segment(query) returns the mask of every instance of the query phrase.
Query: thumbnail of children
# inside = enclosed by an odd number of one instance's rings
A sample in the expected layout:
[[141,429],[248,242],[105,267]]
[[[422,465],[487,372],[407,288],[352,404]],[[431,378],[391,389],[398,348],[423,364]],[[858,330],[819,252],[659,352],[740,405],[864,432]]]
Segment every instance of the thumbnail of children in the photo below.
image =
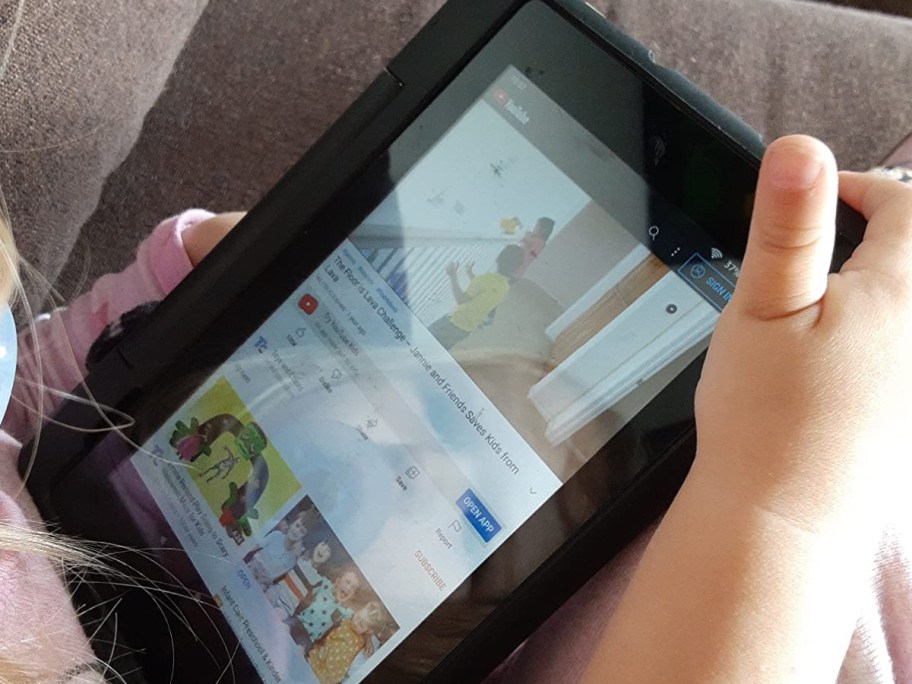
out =
[[[303,560],[305,553],[304,539],[308,532],[308,516],[306,511],[299,511],[290,519],[282,520],[287,524],[278,526],[263,537],[254,550],[248,553],[244,559],[257,582],[264,591],[270,591],[274,585],[293,569],[298,562]],[[328,549],[324,543],[323,548],[327,549],[328,558]]]
[[271,604],[279,613],[321,684],[337,684],[374,654],[399,628],[384,605],[309,497],[304,497],[244,559]]
[[239,545],[256,533],[261,521],[271,519],[299,488],[299,484],[260,426],[225,378],[219,378],[200,398],[184,410],[184,415],[174,426],[170,441],[176,457],[186,464],[192,480],[227,534]]

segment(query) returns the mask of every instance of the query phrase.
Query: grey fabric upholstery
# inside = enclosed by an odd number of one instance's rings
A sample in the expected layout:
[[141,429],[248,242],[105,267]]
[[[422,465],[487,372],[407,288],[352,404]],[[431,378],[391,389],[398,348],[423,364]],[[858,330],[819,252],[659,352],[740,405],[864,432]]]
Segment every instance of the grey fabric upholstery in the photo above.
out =
[[[160,218],[194,205],[218,211],[249,208],[288,169],[350,103],[441,4],[438,0],[416,3],[409,0],[387,0],[381,3],[298,2],[252,3],[247,0],[210,0],[175,68],[167,88],[149,114],[140,139],[122,167],[108,181],[97,212],[86,225],[63,281],[70,290],[85,269],[94,276],[126,264],[137,242]],[[100,255],[94,248],[102,236],[111,249]]]
[[794,0],[687,0],[651,0],[646,2],[620,1],[608,16],[655,50],[661,62],[680,70],[769,139],[797,132],[813,134],[830,144],[843,168],[864,169],[877,164],[912,128],[912,78],[912,20]]
[[0,107],[0,182],[20,249],[41,274],[53,282],[64,265],[84,223],[95,210],[105,179],[124,160],[138,137],[146,113],[158,97],[193,26],[205,6],[205,0],[157,0],[153,2],[65,2],[0,0]]
[[[190,205],[223,210],[249,207],[305,150],[443,1],[306,0],[253,3],[243,0],[145,0],[128,3],[76,0],[69,3],[29,2],[0,89],[6,109],[0,125],[0,182],[9,202],[14,228],[27,256],[52,280],[68,258],[58,284],[69,295],[102,273],[126,264],[137,243],[159,218]],[[844,166],[859,168],[878,162],[912,127],[908,74],[912,72],[912,21],[793,0],[595,0],[612,20],[652,47],[663,62],[682,71],[768,137],[803,130],[831,143]],[[8,37],[18,0],[0,0],[0,36]]]

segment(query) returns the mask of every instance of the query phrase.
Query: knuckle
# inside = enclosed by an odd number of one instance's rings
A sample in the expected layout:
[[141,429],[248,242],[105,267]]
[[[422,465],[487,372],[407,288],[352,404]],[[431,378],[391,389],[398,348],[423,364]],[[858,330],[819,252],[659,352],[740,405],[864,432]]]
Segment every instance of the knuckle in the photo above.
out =
[[804,220],[779,216],[769,218],[764,224],[760,235],[762,244],[771,251],[780,251],[798,249],[814,246],[824,235],[819,224],[809,220]]
[[899,197],[908,196],[912,195],[912,184],[907,183],[893,179],[883,179],[883,190],[887,195]]
[[908,310],[912,305],[912,275],[908,270],[897,272],[882,270],[869,269],[870,276],[868,294],[874,299],[884,299],[900,310]]
[[891,196],[887,207],[891,213],[895,213],[899,228],[908,234],[912,234],[912,186],[899,184],[897,192]]
[[864,190],[861,204],[866,214],[872,216],[882,210],[895,201],[912,196],[912,186],[893,179],[878,177]]

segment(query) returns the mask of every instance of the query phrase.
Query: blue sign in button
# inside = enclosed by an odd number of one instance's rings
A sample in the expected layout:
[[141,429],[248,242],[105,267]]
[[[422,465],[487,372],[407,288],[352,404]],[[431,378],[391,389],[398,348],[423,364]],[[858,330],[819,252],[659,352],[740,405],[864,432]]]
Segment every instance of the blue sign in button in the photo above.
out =
[[485,506],[478,499],[472,490],[468,489],[456,502],[457,506],[463,513],[473,527],[479,534],[485,542],[489,542],[501,529],[501,525],[496,521]]
[[735,286],[730,280],[699,254],[695,252],[678,270],[678,274],[695,290],[720,312],[731,298]]

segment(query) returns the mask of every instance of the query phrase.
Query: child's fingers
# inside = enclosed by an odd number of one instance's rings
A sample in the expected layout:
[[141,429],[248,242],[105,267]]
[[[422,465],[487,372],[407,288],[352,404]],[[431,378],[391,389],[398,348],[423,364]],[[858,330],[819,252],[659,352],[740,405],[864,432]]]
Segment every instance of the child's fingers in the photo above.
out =
[[896,181],[868,174],[843,172],[840,176],[840,195],[845,202],[864,215],[868,222],[862,246],[844,266],[843,271],[869,269],[908,278],[912,272],[912,188]]
[[191,263],[195,268],[202,260],[234,227],[244,216],[245,212],[229,212],[217,215],[190,226],[181,234],[183,244]]
[[819,301],[825,292],[835,233],[835,211],[837,200],[837,175],[835,161],[829,149],[819,141],[805,136],[791,136],[775,141],[768,149],[761,168],[748,244],[733,304],[749,314],[764,319],[784,317],[802,310]]

